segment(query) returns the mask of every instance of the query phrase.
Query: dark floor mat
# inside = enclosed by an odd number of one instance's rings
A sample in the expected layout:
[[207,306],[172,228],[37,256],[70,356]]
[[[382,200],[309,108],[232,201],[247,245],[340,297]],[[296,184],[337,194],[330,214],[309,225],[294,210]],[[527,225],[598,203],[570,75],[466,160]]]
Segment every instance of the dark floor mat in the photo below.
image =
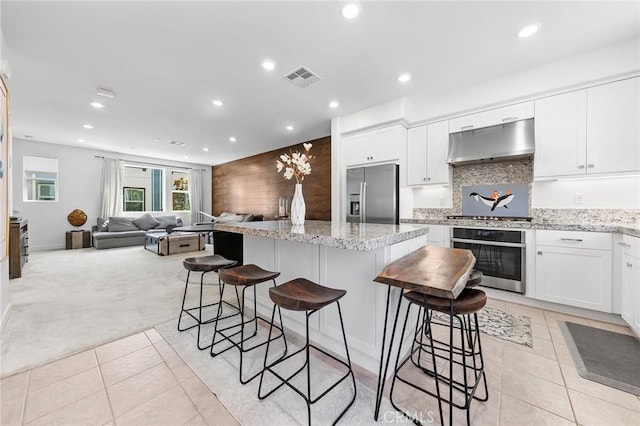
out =
[[558,321],[562,332],[575,363],[578,373],[584,378],[640,396],[640,341],[633,336],[628,335],[574,323]]

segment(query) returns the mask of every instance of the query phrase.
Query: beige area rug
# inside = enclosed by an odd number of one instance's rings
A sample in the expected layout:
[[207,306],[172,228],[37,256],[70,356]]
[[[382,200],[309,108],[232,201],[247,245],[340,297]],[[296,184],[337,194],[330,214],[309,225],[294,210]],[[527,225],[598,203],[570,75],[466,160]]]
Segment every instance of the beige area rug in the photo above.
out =
[[[22,278],[10,280],[12,307],[0,337],[0,376],[7,376],[150,328],[178,316],[187,273],[181,264],[185,257],[210,255],[213,251],[210,245],[204,251],[166,256],[158,256],[140,247],[131,247],[102,250],[93,249],[61,250],[31,253]],[[217,276],[211,272],[205,276],[205,283],[216,284],[207,288],[212,297],[217,290]],[[198,286],[194,285],[190,287],[190,298],[197,300]],[[199,283],[199,274],[192,274],[190,282]]]

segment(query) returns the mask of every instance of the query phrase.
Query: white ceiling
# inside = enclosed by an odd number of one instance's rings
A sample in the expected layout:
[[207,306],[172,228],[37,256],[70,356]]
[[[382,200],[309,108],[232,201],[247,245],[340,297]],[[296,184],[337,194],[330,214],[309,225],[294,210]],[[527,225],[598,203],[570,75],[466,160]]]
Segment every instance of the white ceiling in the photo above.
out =
[[[190,163],[217,164],[330,134],[330,119],[399,97],[418,94],[441,95],[478,82],[525,69],[640,34],[640,2],[515,2],[361,2],[361,14],[351,22],[340,16],[344,2],[215,2],[149,1],[138,2],[90,1],[2,1],[3,58],[9,61],[13,72],[8,84],[12,97],[12,125],[14,138],[32,135],[32,139]],[[301,90],[282,77],[302,64],[318,74],[323,80]],[[102,99],[94,95],[98,86],[116,91],[116,98],[103,100],[107,107],[99,111],[89,106],[89,102]],[[540,31],[529,39],[519,39],[516,32],[529,23],[540,23]],[[270,73],[259,66],[264,58],[272,58],[278,66]],[[396,79],[401,72],[411,72],[413,79],[403,86]],[[330,100],[341,102],[337,110],[327,107]],[[185,147],[169,145],[168,140],[184,141]],[[223,100],[222,109],[212,105],[213,98]],[[95,125],[93,130],[82,129],[82,122]],[[284,129],[289,123],[296,127],[292,133]],[[237,143],[228,142],[228,136],[237,136]]]

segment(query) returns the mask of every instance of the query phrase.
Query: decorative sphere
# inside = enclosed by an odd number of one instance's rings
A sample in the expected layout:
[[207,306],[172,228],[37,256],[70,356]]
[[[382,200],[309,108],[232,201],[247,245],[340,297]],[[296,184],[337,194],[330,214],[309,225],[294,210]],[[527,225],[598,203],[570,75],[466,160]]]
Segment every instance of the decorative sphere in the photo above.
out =
[[81,226],[85,224],[87,220],[87,215],[83,211],[79,209],[75,209],[68,215],[67,219],[70,224],[74,226]]

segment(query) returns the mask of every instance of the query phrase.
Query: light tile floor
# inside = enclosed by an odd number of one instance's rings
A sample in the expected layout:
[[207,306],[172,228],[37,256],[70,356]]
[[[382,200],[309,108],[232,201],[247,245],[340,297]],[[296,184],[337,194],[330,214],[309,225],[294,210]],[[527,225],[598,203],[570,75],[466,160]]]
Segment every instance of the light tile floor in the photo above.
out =
[[[156,331],[152,329],[0,380],[1,425],[50,425],[57,424],[80,425],[230,425],[238,423],[205,385]],[[622,326],[491,299],[487,305],[510,312],[528,316],[532,319],[533,349],[486,335],[482,336],[490,398],[486,403],[473,402],[470,421],[474,425],[640,425],[640,397],[583,379],[578,375],[556,320],[568,320],[631,335],[630,329]],[[408,390],[401,400],[419,403],[422,410],[435,412],[436,406],[423,396],[414,396]],[[375,376],[357,368],[360,381],[375,388]],[[458,410],[454,415],[454,424],[466,424],[464,414]]]

